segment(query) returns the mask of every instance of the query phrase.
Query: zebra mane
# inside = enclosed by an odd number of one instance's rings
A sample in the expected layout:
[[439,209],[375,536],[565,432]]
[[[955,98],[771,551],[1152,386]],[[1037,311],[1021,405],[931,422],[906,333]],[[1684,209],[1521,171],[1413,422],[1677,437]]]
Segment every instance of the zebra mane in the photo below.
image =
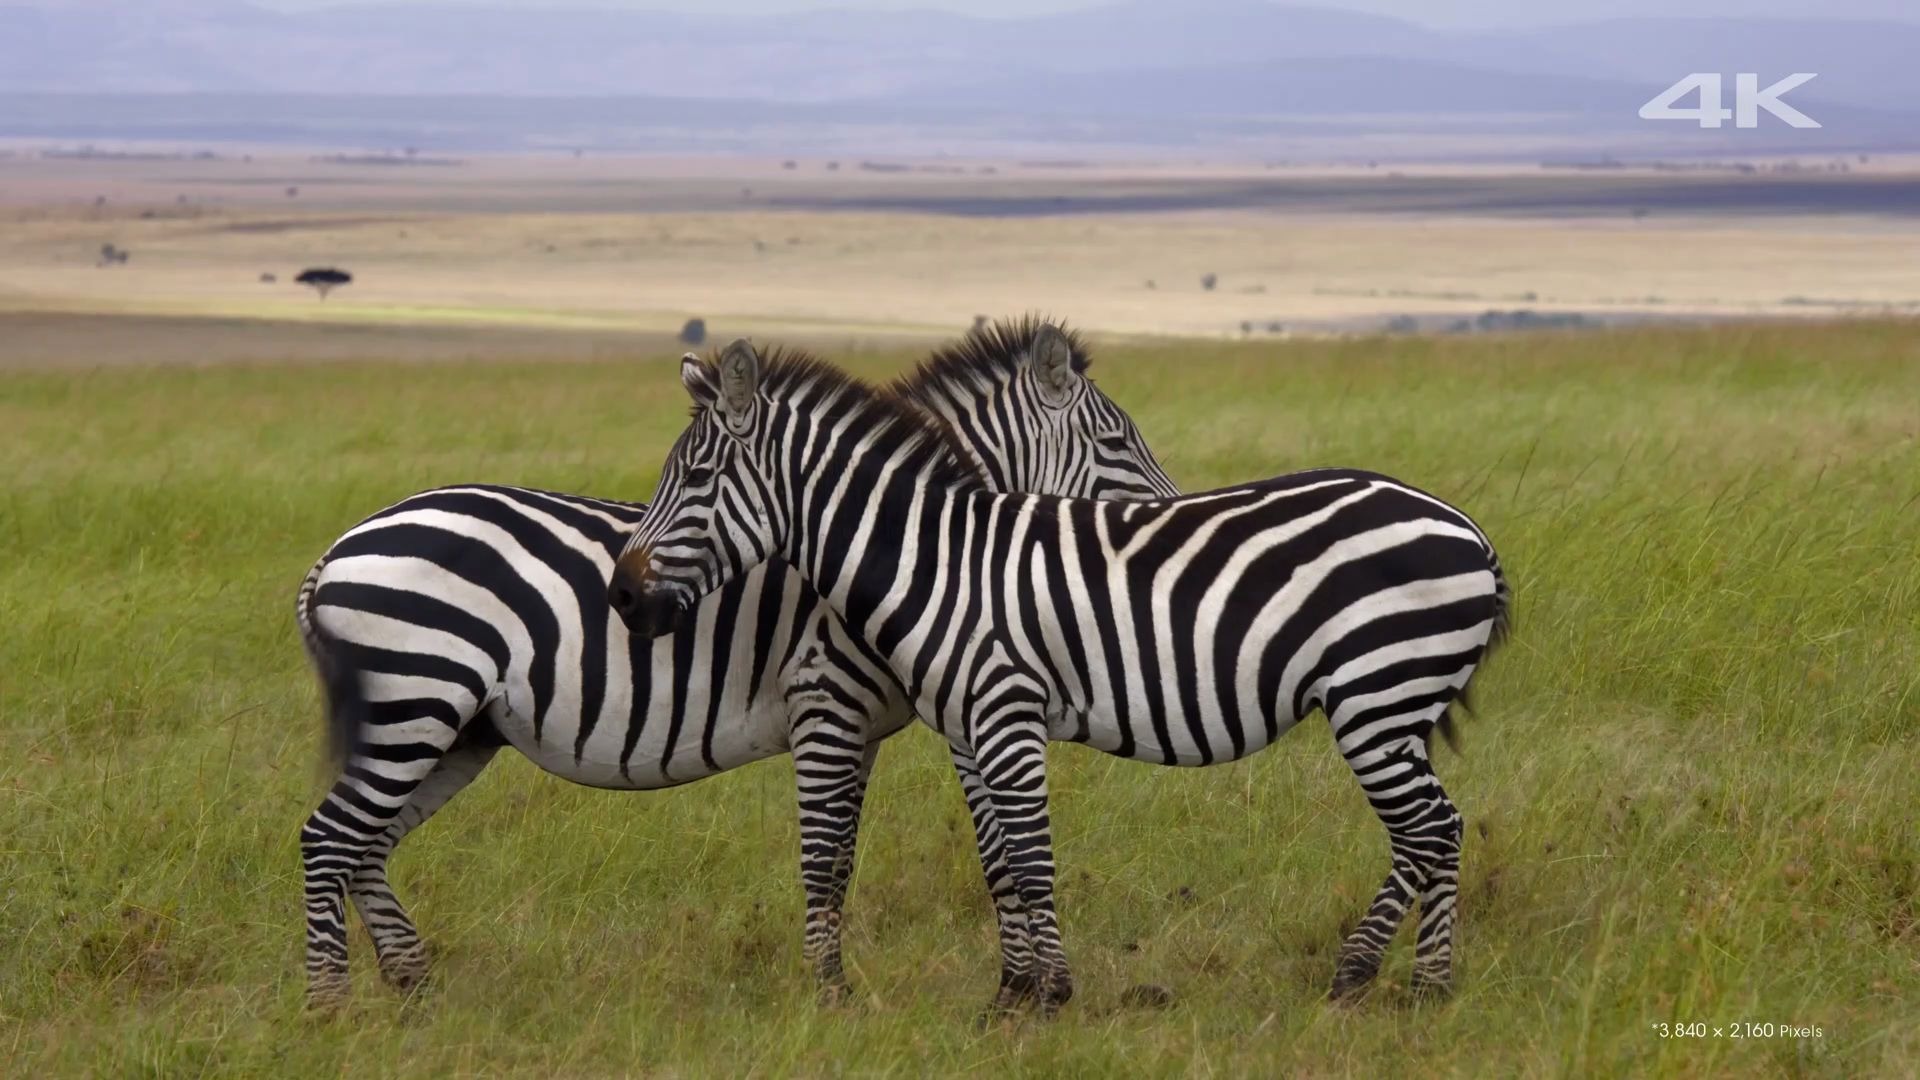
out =
[[[1046,319],[1030,312],[1017,320],[1005,319],[973,328],[960,341],[942,346],[918,364],[914,371],[895,380],[888,388],[891,393],[928,406],[945,397],[969,395],[990,385],[1004,381],[1017,373]],[[1060,326],[1071,353],[1073,370],[1084,374],[1092,364],[1078,331]]]
[[[892,387],[876,388],[799,348],[776,346],[760,352],[761,365],[760,396],[786,404],[824,425],[847,421],[860,432],[898,431],[910,451],[909,464],[931,463],[930,479],[935,485],[963,488],[984,487],[985,479],[946,421],[917,408]],[[717,351],[703,360],[717,386],[720,377]]]

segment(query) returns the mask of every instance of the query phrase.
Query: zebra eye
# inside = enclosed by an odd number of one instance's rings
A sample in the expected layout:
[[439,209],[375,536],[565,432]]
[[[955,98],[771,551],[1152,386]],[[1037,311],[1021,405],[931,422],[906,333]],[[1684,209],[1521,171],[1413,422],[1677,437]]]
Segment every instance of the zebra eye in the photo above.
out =
[[684,480],[685,486],[698,487],[703,487],[709,484],[713,476],[712,470],[704,467],[697,467],[688,470]]
[[1124,450],[1130,448],[1130,441],[1125,433],[1112,433],[1096,437],[1096,442],[1105,449]]

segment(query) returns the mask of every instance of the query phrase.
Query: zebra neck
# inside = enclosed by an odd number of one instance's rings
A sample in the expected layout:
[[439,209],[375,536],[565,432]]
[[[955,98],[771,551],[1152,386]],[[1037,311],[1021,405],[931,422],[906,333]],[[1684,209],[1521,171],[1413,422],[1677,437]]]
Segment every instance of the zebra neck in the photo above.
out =
[[[841,485],[837,502],[795,517],[794,542],[787,554],[851,631],[886,656],[931,635],[957,589],[966,591],[999,524],[1037,498],[927,483],[916,472],[891,476],[877,486]],[[996,548],[994,558],[1013,554]]]
[[1021,413],[994,408],[1009,393],[1005,381],[997,378],[985,386],[960,387],[941,384],[925,388],[914,398],[917,406],[945,425],[994,491],[1043,491],[1039,478],[1029,475],[1033,457],[1023,441],[1031,434],[1017,427],[1010,431],[1009,426]]

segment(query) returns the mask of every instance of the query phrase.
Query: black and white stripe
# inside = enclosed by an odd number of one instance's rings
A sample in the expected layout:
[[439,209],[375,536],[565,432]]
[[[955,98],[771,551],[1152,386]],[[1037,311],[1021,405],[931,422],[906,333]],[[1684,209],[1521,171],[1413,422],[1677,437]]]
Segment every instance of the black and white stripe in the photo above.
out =
[[1421,901],[1414,981],[1422,991],[1449,988],[1461,820],[1430,766],[1427,743],[1506,624],[1511,597],[1489,541],[1461,511],[1384,475],[1322,469],[1182,498],[1132,504],[999,493],[980,482],[942,432],[896,400],[827,371],[762,360],[742,341],[724,352],[715,386],[691,382],[697,410],[663,470],[658,494],[612,578],[629,625],[643,631],[673,626],[705,588],[748,572],[763,551],[793,564],[895,675],[917,713],[973,763],[991,813],[988,861],[1009,867],[1026,925],[1003,937],[1002,1009],[1032,996],[1049,1012],[1072,994],[1056,921],[1044,748],[1049,739],[1079,741],[1120,756],[1172,766],[1235,760],[1263,748],[1316,708],[1328,715],[1339,747],[1388,831],[1393,868],[1338,960],[1332,991],[1343,996],[1369,982],[1407,908]]
[[[474,485],[425,491],[373,515],[338,539],[301,585],[296,611],[303,639],[327,686],[342,776],[302,830],[310,999],[334,1004],[347,990],[344,895],[352,897],[375,943],[382,974],[405,989],[425,975],[427,960],[416,929],[386,880],[386,862],[402,839],[479,775],[501,746],[512,745],[546,770],[584,784],[627,790],[681,785],[777,753],[793,753],[799,790],[807,953],[829,997],[841,992],[839,922],[866,780],[880,740],[904,726],[910,714],[890,674],[784,563],[768,562],[724,585],[692,610],[685,631],[650,642],[631,637],[608,608],[606,584],[616,556],[645,511],[642,505],[512,487]],[[983,460],[998,462],[1016,446],[1029,475],[1085,494],[1118,484],[1153,487],[1165,479],[1128,419],[1084,378],[1085,354],[1073,336],[1032,320],[989,328],[940,353],[900,385],[952,410],[994,414],[1001,422],[967,446]],[[1045,406],[1028,386],[1041,378],[1068,387],[1071,399]],[[1127,454],[1094,448],[1127,439]]]

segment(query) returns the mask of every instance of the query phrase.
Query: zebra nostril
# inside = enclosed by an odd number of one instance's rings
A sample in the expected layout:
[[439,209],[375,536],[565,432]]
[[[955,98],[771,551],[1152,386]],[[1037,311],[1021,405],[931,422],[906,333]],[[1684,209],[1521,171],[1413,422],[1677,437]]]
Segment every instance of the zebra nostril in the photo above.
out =
[[610,602],[615,611],[624,615],[630,613],[636,605],[638,600],[638,594],[624,584],[615,584],[610,591]]

